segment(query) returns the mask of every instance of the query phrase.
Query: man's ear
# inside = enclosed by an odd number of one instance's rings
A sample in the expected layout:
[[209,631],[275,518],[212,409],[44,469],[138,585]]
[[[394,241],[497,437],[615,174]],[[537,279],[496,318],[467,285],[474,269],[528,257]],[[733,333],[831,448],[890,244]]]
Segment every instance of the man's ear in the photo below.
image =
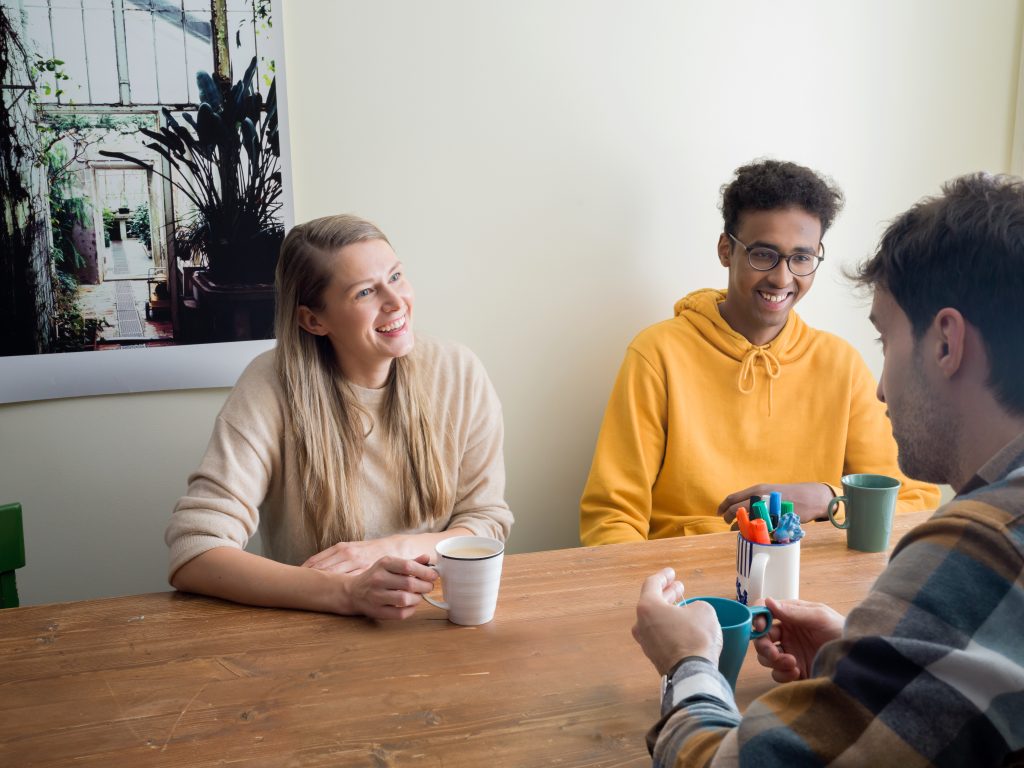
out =
[[327,335],[328,331],[320,321],[316,314],[308,307],[304,305],[298,306],[297,319],[301,328],[311,334],[319,336],[323,336]]
[[965,347],[967,332],[966,321],[962,314],[954,308],[946,307],[938,311],[933,320],[932,325],[936,332],[935,349],[936,361],[940,370],[947,378],[951,378],[960,370],[965,354]]
[[717,248],[719,260],[722,265],[727,268],[730,267],[732,250],[732,242],[726,233],[722,232],[720,235]]

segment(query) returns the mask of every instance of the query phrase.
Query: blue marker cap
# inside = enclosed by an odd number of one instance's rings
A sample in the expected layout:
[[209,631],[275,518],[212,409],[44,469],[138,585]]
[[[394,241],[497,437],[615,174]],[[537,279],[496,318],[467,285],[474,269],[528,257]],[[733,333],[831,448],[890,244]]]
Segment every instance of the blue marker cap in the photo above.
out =
[[769,498],[769,512],[773,518],[777,519],[781,512],[782,497],[780,492],[771,492]]

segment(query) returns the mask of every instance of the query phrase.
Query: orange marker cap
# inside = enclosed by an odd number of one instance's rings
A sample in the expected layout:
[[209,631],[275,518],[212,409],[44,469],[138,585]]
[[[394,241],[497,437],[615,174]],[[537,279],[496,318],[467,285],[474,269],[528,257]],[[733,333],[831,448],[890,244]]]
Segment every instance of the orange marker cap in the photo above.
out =
[[749,526],[751,534],[748,540],[759,544],[770,545],[771,541],[769,536],[766,523],[763,519],[758,518],[750,521]]
[[737,521],[740,534],[746,539],[750,540],[750,521],[748,513],[745,507],[740,507],[737,512]]

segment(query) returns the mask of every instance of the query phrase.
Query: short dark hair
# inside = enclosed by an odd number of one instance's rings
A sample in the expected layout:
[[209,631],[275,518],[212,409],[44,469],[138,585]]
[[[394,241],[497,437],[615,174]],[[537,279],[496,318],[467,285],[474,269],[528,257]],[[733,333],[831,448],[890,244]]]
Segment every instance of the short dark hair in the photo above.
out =
[[721,209],[724,221],[724,232],[735,235],[741,215],[746,211],[764,211],[798,207],[817,217],[820,221],[822,238],[844,205],[844,194],[832,181],[809,168],[794,163],[767,159],[761,159],[735,169],[733,180],[721,187]]
[[916,340],[921,339],[939,310],[946,307],[956,308],[981,334],[990,366],[988,384],[1001,405],[1016,414],[1024,414],[1024,206],[1024,180],[1015,177],[980,173],[956,178],[943,185],[941,195],[924,198],[892,222],[883,235],[876,254],[859,267],[851,277],[862,286],[887,290],[908,317]]

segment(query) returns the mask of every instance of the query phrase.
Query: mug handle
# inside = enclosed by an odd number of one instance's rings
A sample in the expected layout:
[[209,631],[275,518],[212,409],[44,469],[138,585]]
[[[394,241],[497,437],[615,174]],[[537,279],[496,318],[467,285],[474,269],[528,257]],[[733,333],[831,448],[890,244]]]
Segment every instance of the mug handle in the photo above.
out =
[[755,603],[764,599],[766,570],[770,556],[765,552],[760,552],[752,558],[748,586],[748,603]]
[[[831,523],[836,527],[842,529],[848,528],[849,524],[848,510],[849,506],[847,495],[837,496],[831,499],[828,504],[827,511],[828,517]],[[840,502],[843,502],[847,512],[842,523],[838,522],[835,518],[834,514]]]
[[753,620],[751,623],[751,639],[755,639],[763,636],[767,634],[771,628],[773,621],[773,617],[771,611],[765,606],[751,606],[749,609],[751,613],[752,617],[759,615],[764,615],[766,619],[766,625],[764,630],[758,631],[753,629]]
[[426,594],[421,594],[421,597],[427,602],[434,606],[445,610],[449,610],[449,603],[442,601],[438,601],[432,598]]
[[[434,606],[445,610],[449,610],[449,604],[445,601],[441,601],[433,599],[427,594],[421,594],[421,596],[425,601]],[[435,570],[440,577],[440,569],[434,564],[428,564],[429,567]]]

